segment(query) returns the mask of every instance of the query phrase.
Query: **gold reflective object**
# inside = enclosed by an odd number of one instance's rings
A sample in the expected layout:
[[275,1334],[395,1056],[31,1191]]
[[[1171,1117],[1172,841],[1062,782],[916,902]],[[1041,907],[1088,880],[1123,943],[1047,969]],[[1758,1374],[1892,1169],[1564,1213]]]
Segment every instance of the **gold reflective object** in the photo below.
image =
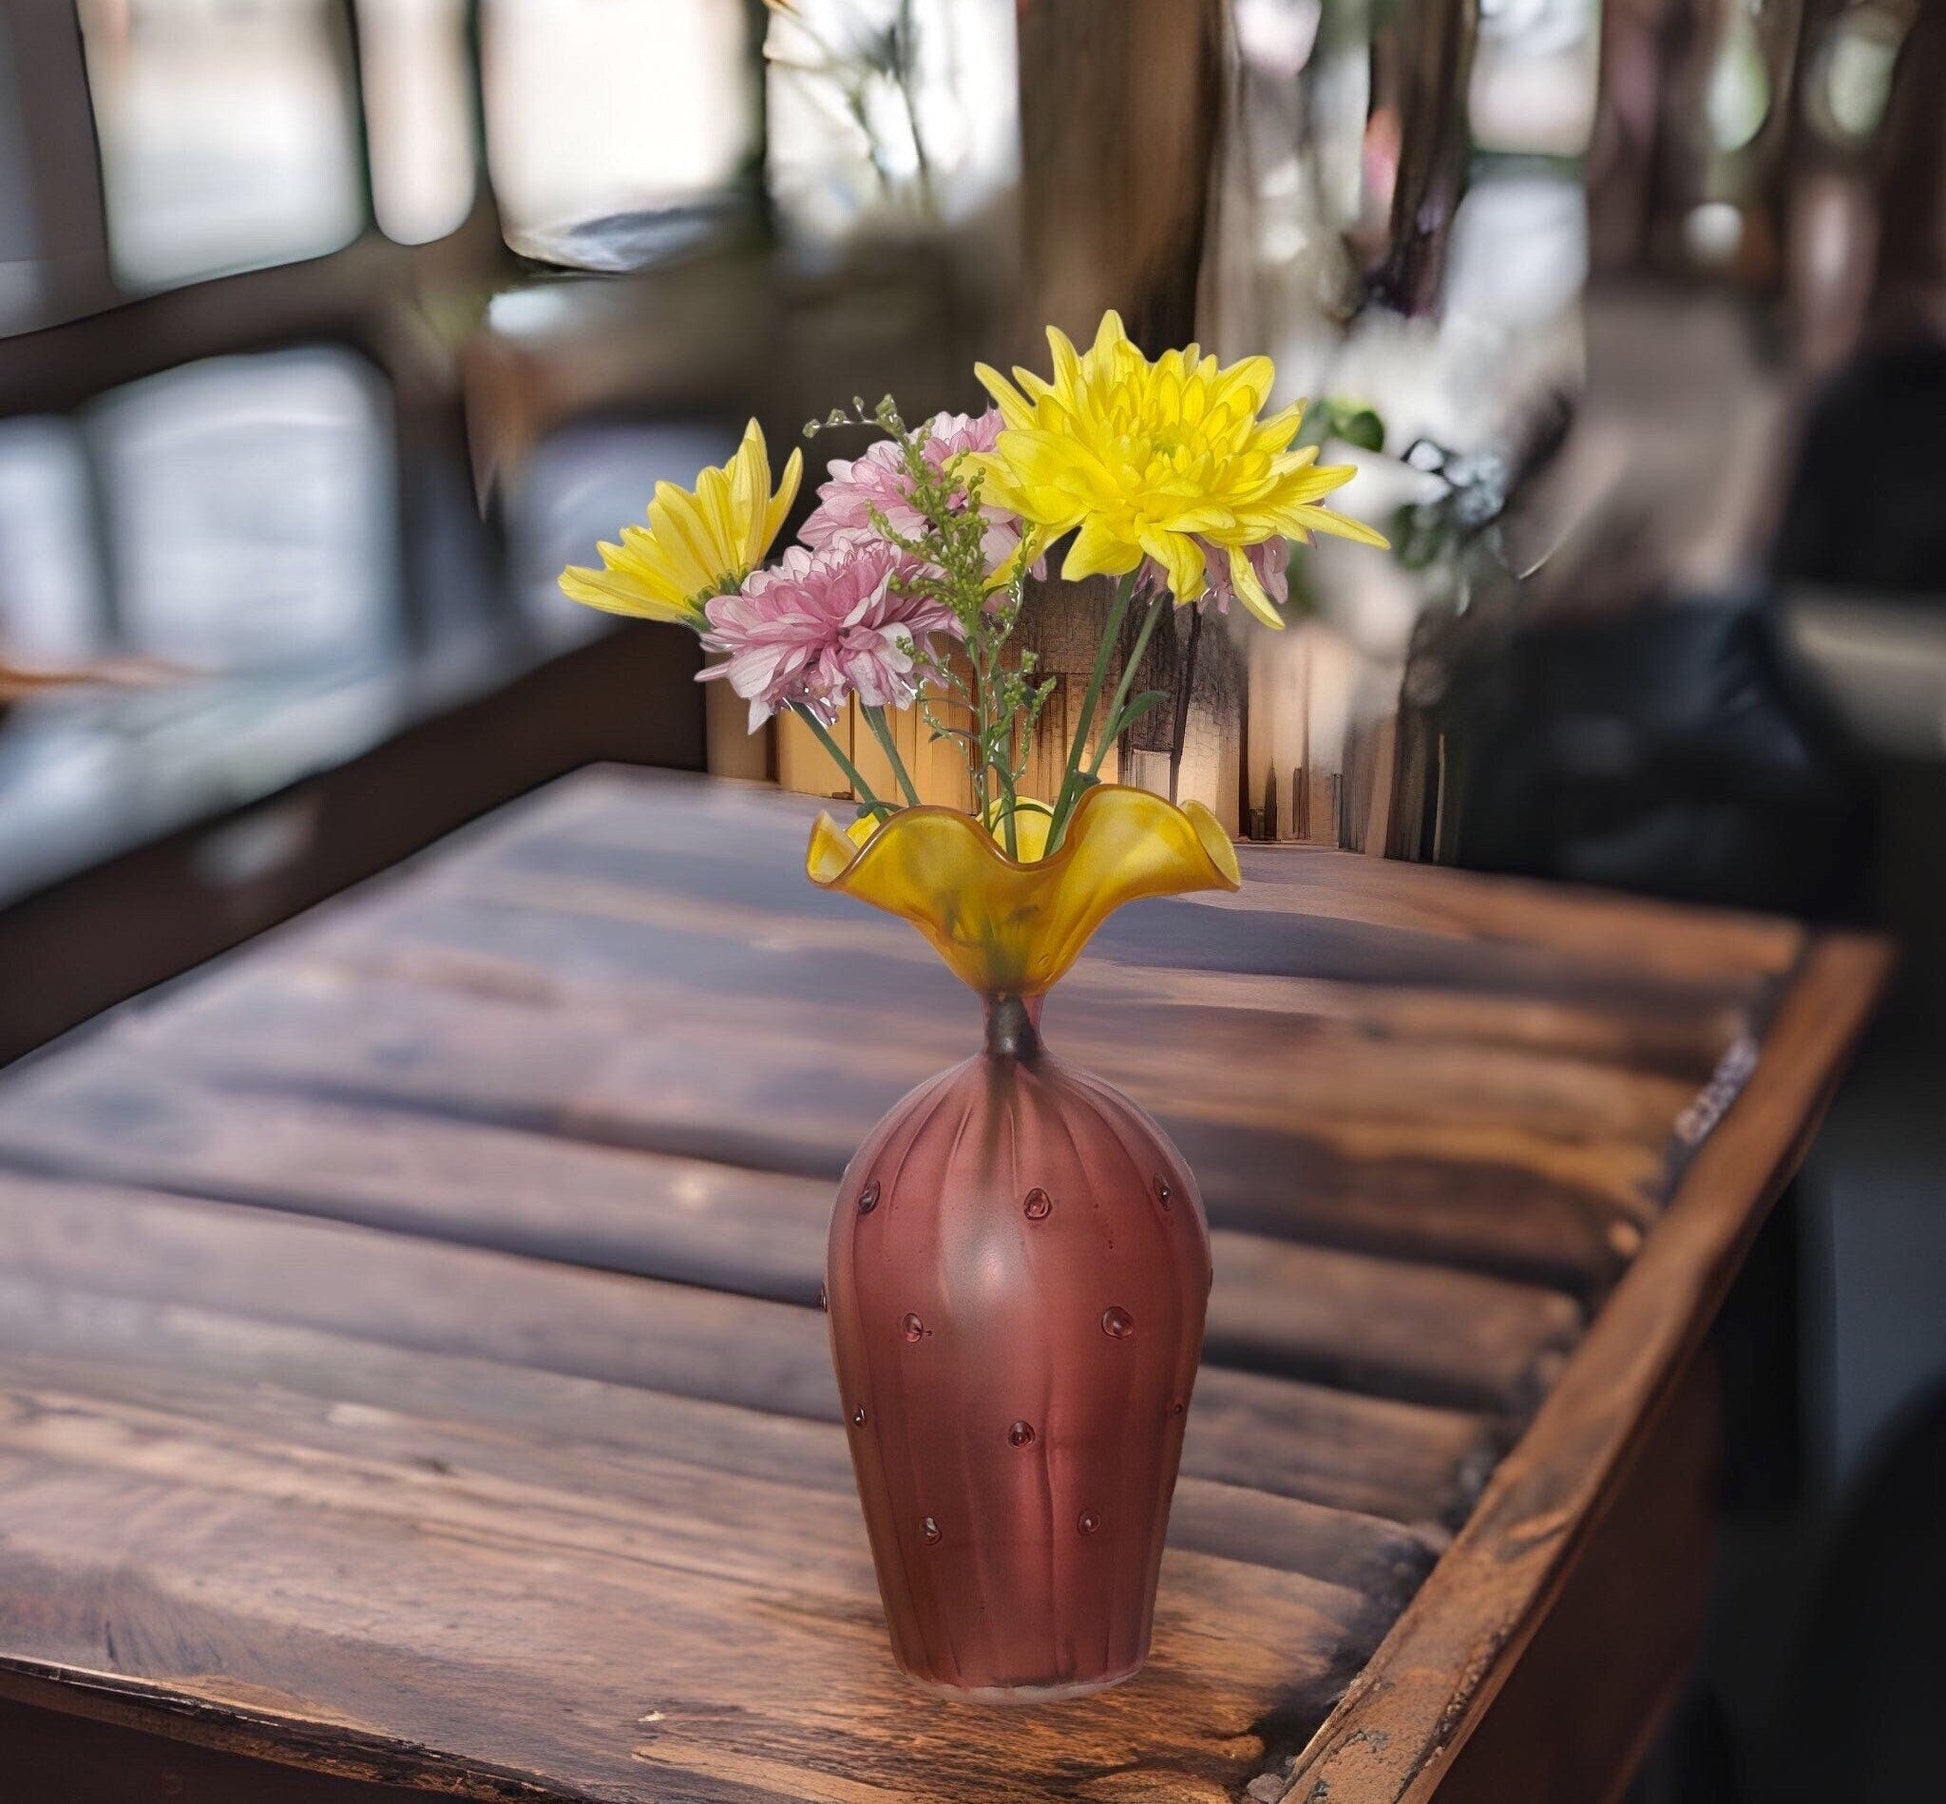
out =
[[968,815],[933,805],[906,809],[892,817],[860,847],[827,813],[818,816],[807,852],[807,875],[821,887],[842,891],[914,923],[956,975],[982,994],[1041,995],[1063,976],[1106,917],[1122,904],[1143,897],[1241,886],[1235,849],[1212,813],[1198,802],[1178,807],[1147,791],[1107,784],[1088,790],[1076,807],[1059,852],[1030,864],[1010,859],[988,831]]

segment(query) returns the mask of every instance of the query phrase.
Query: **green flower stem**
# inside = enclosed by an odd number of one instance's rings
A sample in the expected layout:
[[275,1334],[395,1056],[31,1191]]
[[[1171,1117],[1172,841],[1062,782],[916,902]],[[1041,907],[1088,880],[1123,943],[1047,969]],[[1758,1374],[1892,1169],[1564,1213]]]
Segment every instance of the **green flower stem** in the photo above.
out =
[[1109,746],[1123,728],[1122,716],[1141,661],[1158,619],[1171,602],[1170,591],[1159,585],[1125,665],[1108,717],[1108,724],[1095,751],[1087,774],[1092,776],[1098,772]]
[[1109,662],[1134,590],[1137,573],[1132,571],[1119,580],[1097,654],[1095,665],[1084,699],[1048,830],[1047,849],[1049,855],[1061,845],[1067,823],[1079,798],[1077,779]]
[[891,812],[890,805],[879,801],[856,767],[814,713],[804,704],[792,704],[793,712],[807,725],[855,791],[860,804],[875,812]]
[[1006,853],[1011,858],[1018,858],[1018,846],[1016,817],[1018,804],[1014,777],[1010,766],[997,767],[1001,781],[1002,795],[1000,807]]
[[968,742],[969,761],[975,794],[976,813],[984,825],[989,817],[990,718],[990,688],[986,675],[980,634],[968,632],[967,647],[973,674],[971,705],[974,721],[973,735]]
[[883,708],[875,706],[867,707],[861,705],[861,709],[874,735],[887,756],[896,779],[909,805],[919,806],[921,799],[909,775],[885,717]]

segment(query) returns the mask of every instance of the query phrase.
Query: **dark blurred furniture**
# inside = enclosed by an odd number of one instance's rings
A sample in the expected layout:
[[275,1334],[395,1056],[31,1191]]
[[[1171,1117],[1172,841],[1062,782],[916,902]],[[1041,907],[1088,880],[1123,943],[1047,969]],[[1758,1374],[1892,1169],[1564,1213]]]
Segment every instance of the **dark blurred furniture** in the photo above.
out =
[[1776,1796],[1798,1804],[1839,1797],[1878,1802],[1921,1797],[1936,1786],[1936,1750],[1923,1725],[1946,1677],[1946,1656],[1934,1629],[1946,1604],[1946,1542],[1938,1533],[1938,1500],[1946,1491],[1946,1387],[1936,1386],[1908,1411],[1864,1476],[1837,1526],[1779,1722]]
[[1437,735],[1452,757],[1447,805],[1457,819],[1453,860],[1471,869],[1590,883],[1690,902],[1782,910],[1819,919],[1859,919],[1873,838],[1869,788],[1838,731],[1778,656],[1772,620],[1755,606],[1695,601],[1651,607],[1601,621],[1540,621],[1468,648],[1458,630],[1447,654],[1455,674],[1435,717]]
[[1946,342],[1928,339],[1868,350],[1847,364],[1819,394],[1805,423],[1801,455],[1788,492],[1771,561],[1778,581],[1790,585],[1913,598],[1935,604],[1946,594],[1946,523],[1938,500],[1946,480]]
[[1049,1010],[1049,1033],[1159,1114],[1204,1184],[1218,1275],[1148,1671],[1099,1701],[1012,1713],[950,1707],[906,1688],[887,1657],[816,1303],[832,1184],[861,1134],[899,1092],[970,1049],[975,1009],[908,928],[808,886],[796,868],[811,804],[758,788],[612,772],[586,774],[0,1079],[0,1789],[9,1797],[377,1798],[427,1790],[499,1798],[966,1800],[1148,1792],[1196,1799],[1584,1801],[1617,1795],[1685,1666],[1705,1597],[1715,1413],[1704,1335],[1764,1211],[1798,1156],[1885,973],[1875,942],[1294,847],[1247,849],[1240,899],[1142,903],[1111,922]]

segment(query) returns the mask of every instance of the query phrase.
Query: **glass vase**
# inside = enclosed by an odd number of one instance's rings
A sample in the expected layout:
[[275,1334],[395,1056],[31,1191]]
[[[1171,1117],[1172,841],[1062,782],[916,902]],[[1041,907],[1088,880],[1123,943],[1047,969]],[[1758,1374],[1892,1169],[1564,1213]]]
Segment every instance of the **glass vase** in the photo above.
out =
[[896,1661],[920,1684],[974,1702],[1032,1702],[1083,1695],[1132,1676],[1147,1657],[1163,1543],[1202,1340],[1211,1273],[1207,1227],[1193,1178],[1167,1137],[1127,1096],[1042,1046],[1041,1001],[1111,910],[1138,896],[1238,886],[1235,852],[1210,813],[1114,785],[1086,792],[1059,853],[1031,864],[1009,859],[970,816],[926,807],[897,814],[860,848],[825,816],[812,836],[812,879],[910,919],[986,1003],[985,1045],[970,1059],[913,1090],[875,1126],[848,1167],[833,1212],[826,1271],[831,1339],[850,1447]]

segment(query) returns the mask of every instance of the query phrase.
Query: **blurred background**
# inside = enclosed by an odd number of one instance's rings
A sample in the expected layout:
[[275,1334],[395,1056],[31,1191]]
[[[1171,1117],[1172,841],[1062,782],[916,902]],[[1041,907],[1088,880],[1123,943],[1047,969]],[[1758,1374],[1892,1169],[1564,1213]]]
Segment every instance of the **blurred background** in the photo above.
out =
[[[813,414],[891,389],[910,415],[983,406],[972,361],[1043,363],[1046,322],[1082,337],[1112,304],[1150,353],[1195,338],[1227,358],[1268,351],[1330,457],[1360,467],[1342,501],[1393,536],[1389,559],[1326,543],[1294,553],[1290,631],[1190,613],[1156,636],[1146,684],[1175,694],[1114,750],[1111,775],[1210,803],[1237,833],[1889,927],[1906,948],[1900,989],[1718,1331],[1730,1396],[1721,1575],[1711,1646],[1637,1795],[1681,1801],[1940,1795],[1922,1735],[1945,1673],[1914,1627],[1946,1599],[1938,1525],[1946,1470],[1946,61],[1946,3],[1920,0],[3,0],[0,57],[0,1059],[13,1059],[552,777],[596,758],[709,769],[835,794],[838,774],[795,728],[750,740],[682,630],[608,620],[562,600],[554,576],[762,420],[778,461]],[[1030,603],[1059,740],[1104,597],[1053,582]]]

